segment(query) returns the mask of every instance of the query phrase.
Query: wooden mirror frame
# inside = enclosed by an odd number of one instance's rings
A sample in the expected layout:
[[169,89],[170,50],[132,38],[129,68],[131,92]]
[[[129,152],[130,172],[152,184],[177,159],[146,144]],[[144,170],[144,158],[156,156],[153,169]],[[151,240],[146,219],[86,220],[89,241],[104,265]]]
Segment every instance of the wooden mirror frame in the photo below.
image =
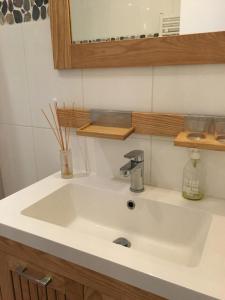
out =
[[53,48],[54,66],[57,69],[90,68],[123,67],[151,66],[174,65],[201,64],[216,64],[225,63],[225,31],[207,33],[184,35],[167,37],[151,38],[96,43],[82,44],[76,44],[72,42],[72,37],[70,13],[70,0],[50,0],[50,12],[52,39]]

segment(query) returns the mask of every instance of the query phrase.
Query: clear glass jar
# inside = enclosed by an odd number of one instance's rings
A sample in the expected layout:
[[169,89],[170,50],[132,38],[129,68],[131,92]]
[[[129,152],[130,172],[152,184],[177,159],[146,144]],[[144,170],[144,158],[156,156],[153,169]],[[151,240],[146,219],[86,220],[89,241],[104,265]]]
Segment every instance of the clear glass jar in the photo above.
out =
[[184,127],[185,125],[185,131],[187,131],[191,133],[195,133],[204,134],[208,133],[209,129],[210,122],[210,118],[209,118],[205,116],[201,116],[195,115],[197,116],[188,116],[185,118],[185,122]]
[[72,153],[71,149],[67,149],[69,150],[60,150],[60,154],[61,170],[61,177],[65,179],[69,179],[73,177],[73,168],[72,157]]
[[216,117],[214,121],[215,131],[215,136],[217,141],[224,144],[225,142],[225,118],[223,117]]

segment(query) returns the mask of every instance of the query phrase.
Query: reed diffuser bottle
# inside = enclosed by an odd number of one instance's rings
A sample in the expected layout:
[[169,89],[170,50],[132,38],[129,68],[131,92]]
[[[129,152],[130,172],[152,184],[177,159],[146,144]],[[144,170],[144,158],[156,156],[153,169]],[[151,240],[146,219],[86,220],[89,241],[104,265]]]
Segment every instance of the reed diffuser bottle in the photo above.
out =
[[66,149],[68,150],[60,150],[60,154],[61,170],[61,174],[62,178],[67,179],[72,178],[73,176],[73,170],[72,157],[72,153],[71,149]]
[[[54,105],[49,104],[49,106],[51,114],[51,119],[48,117],[46,113],[42,110],[43,113],[54,135],[55,136],[60,148],[60,157],[61,173],[61,177],[67,179],[72,178],[73,176],[72,152],[70,148],[70,134],[71,136],[70,126],[62,128],[59,121],[57,112],[58,106],[57,108],[57,103],[58,102],[54,101]],[[66,109],[65,104],[64,105],[64,109]]]
[[200,154],[199,150],[195,149],[193,149],[191,155],[190,159],[187,163],[184,168],[183,175],[183,184],[182,191],[183,197],[189,200],[193,200],[195,201],[200,200],[204,197],[204,193],[203,182],[204,172],[201,160],[200,159]]

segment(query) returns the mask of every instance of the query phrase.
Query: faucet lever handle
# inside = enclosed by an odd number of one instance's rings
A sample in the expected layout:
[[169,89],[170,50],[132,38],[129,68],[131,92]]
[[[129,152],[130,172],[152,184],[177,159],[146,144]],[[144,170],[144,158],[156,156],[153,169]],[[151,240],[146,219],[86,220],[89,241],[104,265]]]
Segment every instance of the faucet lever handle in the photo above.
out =
[[134,150],[124,155],[124,157],[132,160],[136,162],[143,162],[144,160],[144,151],[140,150]]

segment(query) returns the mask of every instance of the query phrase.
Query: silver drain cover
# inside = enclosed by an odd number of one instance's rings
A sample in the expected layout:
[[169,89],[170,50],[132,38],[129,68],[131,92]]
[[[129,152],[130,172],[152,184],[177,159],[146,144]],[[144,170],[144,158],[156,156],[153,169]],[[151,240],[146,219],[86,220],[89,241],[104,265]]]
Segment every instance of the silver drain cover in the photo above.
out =
[[112,242],[114,243],[128,248],[132,247],[131,246],[131,242],[125,238],[121,237],[119,238],[117,238],[117,239]]

